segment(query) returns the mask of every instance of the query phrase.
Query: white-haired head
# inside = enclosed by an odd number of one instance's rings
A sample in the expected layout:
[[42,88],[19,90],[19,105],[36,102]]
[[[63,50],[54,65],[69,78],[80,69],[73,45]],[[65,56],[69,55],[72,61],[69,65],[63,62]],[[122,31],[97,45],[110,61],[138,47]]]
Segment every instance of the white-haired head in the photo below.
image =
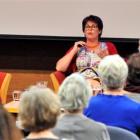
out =
[[98,70],[99,73],[103,83],[104,88],[107,89],[123,89],[124,86],[127,78],[128,72],[128,67],[125,61],[118,55],[111,55],[109,56],[105,56],[107,57],[103,58],[99,65]]
[[89,99],[92,95],[92,91],[91,87],[88,83],[84,78],[84,77],[77,73],[74,73],[67,77],[61,85],[59,89],[58,95],[59,95],[62,105],[63,108],[70,112],[73,112],[81,110],[86,106]]

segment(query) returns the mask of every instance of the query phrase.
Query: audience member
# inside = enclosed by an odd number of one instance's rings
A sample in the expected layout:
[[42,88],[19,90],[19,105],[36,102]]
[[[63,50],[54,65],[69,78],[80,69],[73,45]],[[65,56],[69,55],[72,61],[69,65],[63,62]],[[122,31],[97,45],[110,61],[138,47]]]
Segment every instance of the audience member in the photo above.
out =
[[52,133],[51,129],[55,126],[57,119],[58,116],[60,112],[60,104],[59,100],[55,94],[54,95],[53,91],[48,88],[36,85],[37,86],[32,86],[28,89],[22,93],[20,101],[19,114],[18,119],[20,123],[22,128],[30,132],[28,136],[27,135],[26,140],[53,140],[60,139]]
[[127,95],[130,95],[128,96],[138,101],[140,101],[140,53],[134,53],[136,54],[132,54],[128,60],[128,62],[127,60],[129,70],[128,74],[127,83],[125,89],[125,90],[130,92],[131,93]]
[[100,63],[98,69],[102,82],[104,88],[104,92],[103,93],[91,98],[88,107],[84,110],[84,114],[88,117],[96,121],[98,121],[106,124],[107,125],[115,126],[120,127],[126,129],[135,133],[140,129],[140,117],[139,119],[140,111],[140,104],[132,100],[125,95],[126,94],[124,90],[122,89],[124,88],[128,73],[128,67],[124,60],[118,55],[113,55],[109,56],[106,56]]
[[22,135],[20,131],[16,126],[15,121],[13,117],[13,116],[6,111],[2,105],[0,105],[0,140],[22,140]]
[[63,115],[59,118],[56,126],[53,130],[53,132],[61,138],[61,137],[72,140],[90,140],[94,139],[99,140],[110,140],[108,132],[104,124],[93,121],[87,118],[83,115],[82,114],[83,109],[87,104],[88,100],[92,95],[92,90],[90,86],[84,78],[80,74],[76,73],[75,75],[75,73],[69,76],[65,79],[60,87],[58,94],[60,98],[62,107],[64,111]]

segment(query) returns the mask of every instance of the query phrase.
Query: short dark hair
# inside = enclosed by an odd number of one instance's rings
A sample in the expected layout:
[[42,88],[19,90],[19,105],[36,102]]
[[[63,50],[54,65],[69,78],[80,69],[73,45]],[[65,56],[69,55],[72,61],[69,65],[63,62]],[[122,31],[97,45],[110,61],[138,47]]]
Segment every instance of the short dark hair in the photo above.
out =
[[101,37],[103,28],[103,22],[101,18],[97,16],[93,15],[88,15],[90,16],[85,17],[82,22],[82,27],[83,33],[85,31],[85,27],[88,21],[91,21],[96,23],[98,27],[99,31],[100,29],[99,39]]
[[128,63],[129,72],[128,75],[128,82],[133,84],[137,86],[139,86],[140,82],[140,53],[136,53],[132,54],[129,58],[127,63]]

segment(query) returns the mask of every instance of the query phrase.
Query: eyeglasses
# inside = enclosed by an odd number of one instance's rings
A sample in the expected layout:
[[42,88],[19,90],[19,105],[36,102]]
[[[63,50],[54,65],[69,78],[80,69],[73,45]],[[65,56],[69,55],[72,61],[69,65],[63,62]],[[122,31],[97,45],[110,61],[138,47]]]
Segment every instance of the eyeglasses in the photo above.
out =
[[87,30],[91,29],[94,30],[99,26],[95,25],[91,25],[93,26],[86,25],[85,28]]

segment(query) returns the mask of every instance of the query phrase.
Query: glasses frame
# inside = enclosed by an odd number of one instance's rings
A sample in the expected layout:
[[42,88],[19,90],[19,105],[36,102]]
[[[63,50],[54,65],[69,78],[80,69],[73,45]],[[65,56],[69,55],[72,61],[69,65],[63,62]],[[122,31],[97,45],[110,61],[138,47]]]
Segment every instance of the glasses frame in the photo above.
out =
[[91,25],[93,26],[86,25],[85,28],[85,30],[90,30],[90,29],[94,30],[98,28],[98,26],[96,25]]

